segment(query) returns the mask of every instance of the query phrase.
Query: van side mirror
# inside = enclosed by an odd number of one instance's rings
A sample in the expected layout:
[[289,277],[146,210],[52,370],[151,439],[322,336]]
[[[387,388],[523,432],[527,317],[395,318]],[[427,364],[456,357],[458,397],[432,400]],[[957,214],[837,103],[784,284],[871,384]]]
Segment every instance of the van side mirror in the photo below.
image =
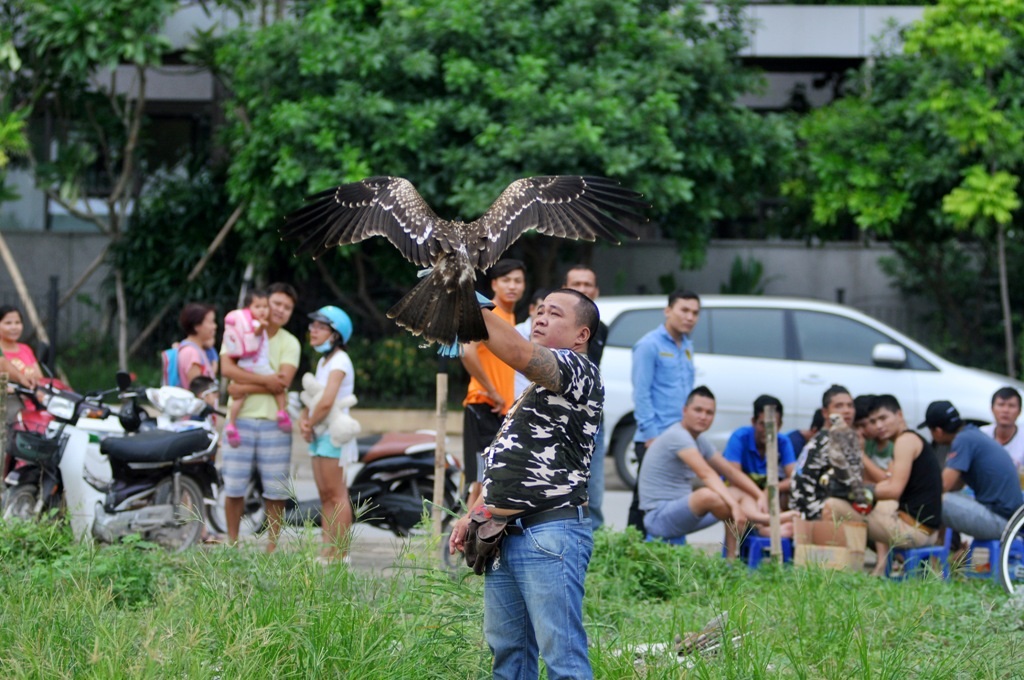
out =
[[882,367],[893,368],[902,368],[906,365],[907,359],[906,350],[901,346],[889,343],[879,343],[874,346],[872,352],[872,361],[874,365]]

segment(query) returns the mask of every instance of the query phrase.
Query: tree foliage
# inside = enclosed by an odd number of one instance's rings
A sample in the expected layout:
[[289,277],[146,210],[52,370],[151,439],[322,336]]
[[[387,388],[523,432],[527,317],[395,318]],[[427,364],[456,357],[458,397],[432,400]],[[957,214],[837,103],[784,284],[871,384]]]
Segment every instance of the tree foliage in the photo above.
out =
[[[393,0],[385,2],[335,0],[299,5],[296,18],[259,29],[241,28],[214,51],[217,69],[232,94],[230,125],[224,138],[232,157],[229,186],[233,200],[249,202],[244,225],[251,255],[266,261],[280,251],[276,234],[282,215],[299,206],[302,196],[336,184],[382,174],[407,176],[442,216],[475,219],[513,178],[538,174],[594,174],[611,176],[646,193],[653,205],[649,216],[679,243],[683,263],[700,262],[712,221],[748,211],[779,179],[791,142],[781,121],[735,106],[737,96],[759,86],[758,76],[740,67],[737,55],[746,42],[737,1],[714,3],[715,20],[706,17],[704,3],[639,0]],[[393,281],[353,281],[355,262],[366,268],[364,245],[338,256],[332,272],[346,290],[413,283],[411,266],[384,267]],[[531,271],[531,284],[552,283],[555,246],[525,238],[520,247],[541,268]]]
[[[1006,242],[1020,206],[1020,181],[1024,160],[1024,0],[942,0],[905,32],[905,46],[901,53],[885,54],[867,62],[852,78],[849,96],[804,118],[798,131],[806,150],[804,171],[786,185],[790,195],[808,200],[822,234],[828,235],[849,220],[865,232],[898,243],[903,286],[927,294],[944,322],[943,332],[960,358],[976,358],[977,340],[993,328],[992,317],[1001,313],[1007,372],[1014,372],[1011,297],[1021,300],[1021,290],[1013,291],[1006,251],[1018,249]],[[958,285],[964,272],[971,273],[974,284]],[[951,253],[961,271],[951,276]],[[974,303],[965,305],[964,294]]]
[[[123,231],[142,182],[141,139],[146,93],[146,70],[160,64],[171,46],[160,30],[179,4],[173,0],[5,0],[0,10],[11,37],[9,44],[19,57],[21,68],[0,69],[6,105],[26,117],[49,120],[53,134],[36,148],[29,146],[26,151],[35,182],[49,197],[73,215],[88,222],[115,241]],[[117,305],[119,365],[127,367],[128,314],[121,271],[113,269]],[[82,199],[100,196],[106,208],[100,211]]]

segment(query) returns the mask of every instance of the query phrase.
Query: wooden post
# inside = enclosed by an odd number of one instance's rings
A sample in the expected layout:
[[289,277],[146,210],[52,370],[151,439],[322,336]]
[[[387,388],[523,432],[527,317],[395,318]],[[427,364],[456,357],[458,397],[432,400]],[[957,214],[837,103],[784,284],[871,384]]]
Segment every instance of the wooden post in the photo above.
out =
[[447,365],[448,359],[441,356],[438,360],[438,370],[436,378],[436,413],[437,417],[435,451],[435,463],[434,468],[435,474],[433,494],[434,504],[432,508],[432,523],[433,533],[436,537],[441,535],[442,515],[444,511],[445,485],[447,476],[446,436],[448,384]]
[[766,431],[766,451],[767,475],[766,486],[770,524],[770,554],[772,561],[782,562],[780,516],[780,503],[778,485],[779,480],[778,471],[778,437],[775,407],[768,404],[764,410],[764,419]]

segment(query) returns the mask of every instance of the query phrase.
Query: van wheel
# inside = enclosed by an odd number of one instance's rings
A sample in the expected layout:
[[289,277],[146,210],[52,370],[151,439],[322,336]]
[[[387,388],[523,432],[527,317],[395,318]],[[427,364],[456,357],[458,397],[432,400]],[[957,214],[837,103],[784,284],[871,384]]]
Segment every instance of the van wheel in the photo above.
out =
[[635,489],[638,471],[638,466],[633,439],[636,428],[634,422],[619,426],[614,432],[610,446],[611,454],[614,458],[617,472],[620,478],[629,489]]

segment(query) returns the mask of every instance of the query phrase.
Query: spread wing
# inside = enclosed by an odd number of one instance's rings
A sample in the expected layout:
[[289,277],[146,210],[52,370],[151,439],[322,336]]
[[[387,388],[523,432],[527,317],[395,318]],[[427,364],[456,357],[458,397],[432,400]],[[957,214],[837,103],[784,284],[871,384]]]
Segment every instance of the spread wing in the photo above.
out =
[[645,221],[637,211],[648,206],[639,193],[623,187],[617,182],[606,178],[577,176],[543,176],[515,180],[500,196],[484,215],[467,226],[467,247],[477,269],[488,269],[525,232],[532,229],[549,236],[590,241],[600,238],[618,244],[622,237],[638,238],[634,230],[622,222],[622,218]]
[[285,226],[280,230],[284,239],[301,241],[296,254],[311,253],[315,258],[336,246],[355,243],[374,236],[384,236],[411,262],[424,267],[432,265],[439,252],[453,249],[448,237],[455,237],[446,227],[449,223],[437,216],[408,180],[396,177],[371,177],[358,182],[342,185],[308,197],[309,204],[287,216]]

